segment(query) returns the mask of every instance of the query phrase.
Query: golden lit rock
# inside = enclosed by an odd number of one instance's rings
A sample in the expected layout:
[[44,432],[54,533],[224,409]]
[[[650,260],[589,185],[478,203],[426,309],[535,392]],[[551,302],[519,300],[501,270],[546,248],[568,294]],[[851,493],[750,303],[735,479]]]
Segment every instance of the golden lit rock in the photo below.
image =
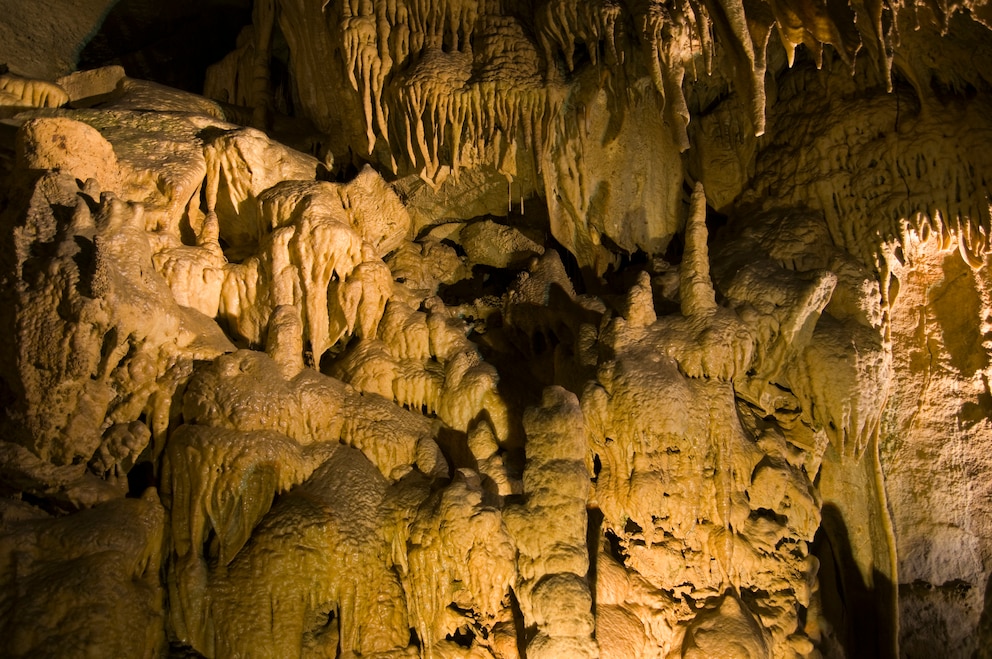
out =
[[[93,69],[66,70],[59,52],[33,49],[18,37],[0,43],[0,329],[0,637],[3,656],[570,658],[658,659],[982,656],[992,637],[992,421],[992,297],[988,267],[992,209],[992,14],[984,1],[932,4],[645,0],[205,0],[198,18],[177,4],[157,16],[121,1],[94,31],[91,3],[67,3],[51,16],[0,0],[13,28],[39,39],[57,31]],[[178,29],[152,46],[113,43],[142,20]],[[158,63],[195,65],[188,80]],[[161,54],[179,43],[187,59]]]

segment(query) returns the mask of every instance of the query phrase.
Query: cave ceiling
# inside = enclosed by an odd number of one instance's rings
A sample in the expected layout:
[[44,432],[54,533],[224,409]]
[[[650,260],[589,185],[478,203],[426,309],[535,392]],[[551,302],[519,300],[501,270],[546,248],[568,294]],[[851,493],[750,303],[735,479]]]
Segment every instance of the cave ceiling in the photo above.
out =
[[992,284],[987,263],[992,231],[992,9],[984,2],[853,0],[186,0],[165,6],[146,0],[0,1],[0,401],[0,656],[617,658],[982,656],[992,637],[992,390]]

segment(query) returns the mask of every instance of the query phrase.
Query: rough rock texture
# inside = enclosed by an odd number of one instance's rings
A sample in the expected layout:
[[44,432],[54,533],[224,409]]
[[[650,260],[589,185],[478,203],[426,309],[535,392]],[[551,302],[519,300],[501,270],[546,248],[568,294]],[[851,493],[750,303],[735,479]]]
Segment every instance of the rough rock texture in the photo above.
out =
[[[205,71],[205,96],[136,78],[126,64],[73,72],[73,59],[108,7],[96,0],[60,6],[10,6],[0,86],[0,652],[4,656],[771,658],[985,656],[992,639],[992,390],[992,287],[987,260],[992,232],[992,10],[982,1],[953,4],[612,0],[257,0],[233,50]],[[108,50],[112,31],[143,5],[124,2],[93,43]],[[163,10],[162,23],[186,15],[185,5]]]
[[95,31],[116,0],[43,0],[37,3],[27,4],[13,0],[5,0],[0,7],[5,18],[0,29],[0,61],[8,65],[14,73],[25,76],[53,80],[74,70],[79,52],[86,41]]

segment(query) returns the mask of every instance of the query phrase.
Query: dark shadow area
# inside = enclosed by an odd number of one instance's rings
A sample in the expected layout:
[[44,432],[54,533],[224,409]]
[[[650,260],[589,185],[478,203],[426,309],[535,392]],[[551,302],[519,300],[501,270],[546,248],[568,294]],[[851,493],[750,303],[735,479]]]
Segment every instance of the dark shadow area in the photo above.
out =
[[830,503],[823,505],[821,526],[810,549],[820,562],[818,577],[823,616],[831,628],[824,633],[841,646],[847,659],[885,659],[892,656],[890,650],[894,645],[891,637],[895,632],[893,623],[885,612],[894,586],[878,570],[873,573],[873,585],[866,584],[853,555],[851,539],[840,509]]
[[603,535],[602,526],[605,514],[597,507],[587,509],[587,549],[589,560],[589,567],[587,577],[592,603],[592,614],[596,616],[597,598],[598,556]]
[[720,232],[728,225],[729,221],[728,216],[716,210],[707,204],[705,222],[708,234],[708,244],[712,247]]
[[165,657],[168,659],[204,659],[204,656],[189,646],[177,640],[170,640]]
[[202,93],[205,70],[235,48],[237,36],[243,27],[251,23],[251,0],[177,0],[165,3],[154,0],[120,0],[109,13],[100,28],[80,54],[78,64],[80,70],[115,64],[122,65],[129,76],[149,80],[195,93]]
[[155,465],[150,461],[141,461],[134,465],[127,473],[128,489],[127,497],[140,498],[146,489],[150,487],[157,487],[159,484],[155,474]]
[[969,428],[992,417],[992,392],[990,388],[988,379],[983,376],[984,390],[978,393],[974,401],[966,401],[962,406],[958,414],[958,419],[959,427],[964,428]]
[[477,472],[479,468],[477,460],[469,448],[465,433],[443,426],[439,428],[435,439],[452,471],[463,468],[470,469]]
[[975,655],[976,659],[987,659],[992,657],[992,574],[990,574],[986,587],[983,608],[977,629],[978,639],[978,649]]
[[[472,277],[458,281],[452,284],[439,284],[438,289],[438,295],[447,306],[456,306],[462,304],[470,304],[476,300],[489,296],[498,298],[502,296],[520,272],[509,268],[499,268],[482,265],[475,265],[472,269]],[[441,241],[453,247],[460,256],[465,256],[460,246],[448,241]]]
[[520,659],[526,659],[526,645],[533,636],[535,632],[533,628],[528,630],[524,623],[523,615],[517,598],[515,593],[511,587],[510,594],[510,606],[512,614],[517,642],[517,648]]

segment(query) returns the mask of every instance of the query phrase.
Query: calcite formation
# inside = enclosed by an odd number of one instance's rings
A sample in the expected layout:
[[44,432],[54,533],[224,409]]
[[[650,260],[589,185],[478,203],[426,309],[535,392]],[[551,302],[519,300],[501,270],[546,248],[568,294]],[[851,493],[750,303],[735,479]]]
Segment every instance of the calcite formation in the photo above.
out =
[[[990,235],[992,231],[992,11],[984,1],[945,3],[694,0],[256,0],[234,50],[206,71],[204,90],[185,91],[132,77],[118,64],[85,71],[53,70],[12,49],[0,80],[0,400],[0,654],[7,656],[634,658],[985,656],[992,634],[992,484]],[[67,40],[91,13],[66,7]]]

